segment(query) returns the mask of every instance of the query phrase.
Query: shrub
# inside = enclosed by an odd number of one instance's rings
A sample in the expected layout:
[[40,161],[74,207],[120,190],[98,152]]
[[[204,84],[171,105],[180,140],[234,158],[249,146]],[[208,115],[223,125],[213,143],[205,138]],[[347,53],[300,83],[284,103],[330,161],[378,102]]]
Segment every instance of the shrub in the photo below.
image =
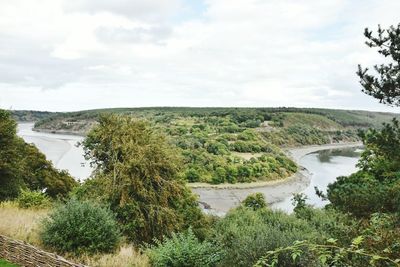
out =
[[260,193],[255,193],[247,196],[246,199],[242,202],[244,206],[252,209],[255,210],[262,208],[264,208],[267,206],[264,194]]
[[118,227],[113,215],[110,210],[103,207],[97,204],[89,202],[82,202],[72,199],[65,204],[57,207],[50,213],[49,217],[42,222],[42,227],[40,237],[44,245],[54,249],[59,252],[69,252],[76,255],[84,253],[109,252],[113,251],[117,247],[120,237]]
[[222,251],[220,247],[208,241],[200,242],[194,234],[190,227],[186,232],[176,234],[172,234],[172,237],[166,239],[162,242],[156,240],[156,245],[149,247],[148,252],[147,251],[152,266],[171,266],[182,267],[180,266],[201,267],[214,266],[221,260]]
[[[231,211],[220,221],[215,225],[213,241],[221,244],[225,251],[224,256],[221,262],[221,266],[251,266],[262,256],[268,252],[277,248],[290,245],[297,240],[316,240],[318,235],[314,228],[304,221],[279,211],[274,211],[266,209],[259,209],[255,211],[245,207],[241,207]],[[290,266],[290,255],[286,254],[282,256],[282,262],[286,262],[289,264],[281,266]]]
[[21,208],[42,208],[49,207],[51,203],[49,198],[43,193],[39,191],[22,190],[18,198],[17,199],[18,206]]

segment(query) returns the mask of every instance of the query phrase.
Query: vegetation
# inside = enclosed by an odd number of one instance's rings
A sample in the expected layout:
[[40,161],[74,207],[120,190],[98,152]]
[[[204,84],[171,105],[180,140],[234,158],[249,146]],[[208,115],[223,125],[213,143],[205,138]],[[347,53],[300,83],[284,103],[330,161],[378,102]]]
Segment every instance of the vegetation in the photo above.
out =
[[65,205],[59,206],[49,213],[49,217],[42,222],[42,228],[40,237],[44,245],[63,253],[68,252],[77,255],[84,253],[111,252],[116,249],[120,238],[118,227],[114,217],[110,210],[102,207],[100,205],[88,202],[80,202],[71,198]]
[[59,171],[55,169],[50,161],[46,160],[45,156],[33,145],[25,143],[21,138],[17,137],[16,132],[16,123],[11,117],[10,113],[0,109],[0,200],[14,199],[18,196],[22,189],[37,190],[45,190],[46,194],[53,198],[66,196],[77,183],[66,171]]
[[393,120],[392,124],[385,124],[382,130],[378,131],[372,129],[362,135],[365,148],[358,165],[361,170],[347,177],[339,177],[336,182],[328,186],[328,198],[334,206],[345,212],[349,212],[360,217],[367,217],[376,212],[399,212],[400,188],[400,128],[398,120]]
[[[77,186],[65,172],[59,172],[31,145],[26,144],[16,136],[16,125],[8,112],[0,111],[0,200],[15,199],[0,204],[0,233],[68,254],[85,263],[96,266],[280,266],[400,266],[400,124],[398,119],[388,120],[394,114],[355,111],[283,108],[259,109],[197,108],[143,108],[129,109],[98,110],[57,114],[49,117],[45,114],[35,114],[46,118],[36,123],[37,129],[56,131],[61,130],[81,131],[91,127],[83,144],[86,155],[96,169],[92,178]],[[299,193],[293,197],[294,214],[268,209],[263,193],[250,194],[237,208],[231,210],[222,218],[207,216],[201,213],[196,199],[184,182],[233,183],[284,178],[296,171],[298,167],[282,153],[281,147],[361,140],[365,147],[358,164],[359,171],[329,184],[326,196],[319,191],[320,196],[331,201],[325,208],[317,209],[307,204],[305,195]],[[379,78],[374,77],[360,67],[359,75],[365,92],[390,105],[399,105],[399,67],[395,64],[376,66]],[[379,53],[398,61],[399,27],[384,31],[379,29],[377,38],[367,29],[368,46],[380,48]],[[61,203],[51,210],[46,203],[61,195]],[[129,242],[120,246],[121,234]],[[43,228],[38,233],[38,223],[41,219]],[[145,247],[143,255],[137,247]],[[119,113],[105,116],[104,113]]]
[[[49,213],[49,209],[23,209],[19,208],[17,203],[13,202],[2,202],[0,205],[0,234],[8,236],[15,239],[24,241],[33,245],[45,249],[49,248],[44,248],[39,236],[40,225],[44,218],[46,218]],[[136,248],[129,244],[123,244],[114,253],[101,253],[93,255],[84,254],[79,256],[68,254],[63,256],[74,262],[79,262],[91,266],[103,267],[116,266],[133,266],[144,267],[149,265],[147,256],[143,254]]]
[[20,194],[16,200],[20,208],[26,208],[24,209],[31,208],[45,208],[50,206],[51,205],[51,201],[49,197],[48,197],[43,193],[38,191],[22,190]]
[[297,168],[293,162],[284,155],[279,147],[322,144],[340,142],[348,142],[359,141],[358,130],[370,127],[379,128],[382,122],[388,122],[393,114],[361,111],[328,110],[323,109],[277,108],[133,108],[131,109],[115,109],[95,110],[58,114],[39,121],[35,125],[35,129],[49,131],[66,131],[76,133],[87,134],[98,122],[101,116],[105,114],[119,114],[128,115],[133,118],[146,121],[151,128],[164,134],[168,142],[177,148],[177,152],[183,159],[183,167],[180,174],[186,181],[192,183],[199,182],[216,184],[225,183],[235,183],[272,180],[285,178],[296,172]]
[[0,267],[18,267],[18,265],[12,264],[7,261],[6,261],[2,259],[0,259]]
[[[213,240],[218,243],[224,248],[225,252],[224,256],[221,262],[221,266],[251,266],[268,251],[280,247],[288,246],[297,240],[318,240],[318,235],[316,230],[304,221],[279,211],[272,211],[266,208],[254,210],[244,207],[240,207],[230,212],[215,225]],[[284,255],[282,259],[286,264],[282,266],[289,266],[290,262],[290,256]]]
[[[327,197],[332,203],[321,212],[325,213],[329,211],[351,217],[351,222],[343,217],[337,221],[347,224],[353,233],[347,233],[354,238],[349,245],[346,241],[340,227],[330,233],[333,238],[327,239],[325,243],[321,242],[316,243],[308,239],[296,242],[290,246],[277,248],[268,252],[258,262],[256,266],[281,266],[280,255],[290,253],[293,264],[297,264],[304,257],[309,258],[310,252],[317,260],[316,266],[400,266],[399,240],[400,234],[399,224],[400,220],[400,164],[400,128],[398,120],[394,118],[391,123],[384,123],[381,129],[370,129],[359,134],[365,147],[358,164],[360,170],[348,177],[340,177],[333,183],[328,186]],[[378,99],[382,103],[399,106],[400,87],[399,83],[400,71],[399,64],[400,25],[396,28],[392,26],[386,30],[378,29],[378,37],[373,36],[371,31],[366,28],[367,45],[371,47],[377,47],[379,53],[392,60],[392,62],[374,67],[378,77],[369,74],[367,69],[363,69],[359,66],[358,76],[360,77],[364,92]],[[316,213],[314,209],[306,205],[303,196],[298,196],[294,199],[297,204],[295,210],[296,216],[307,220],[314,225]]]
[[372,48],[377,48],[380,55],[384,56],[386,60],[385,64],[377,65],[373,67],[375,71],[375,75],[371,75],[368,68],[364,69],[360,65],[357,74],[360,78],[360,82],[363,88],[363,92],[376,98],[381,103],[397,106],[400,106],[400,78],[399,74],[400,70],[400,23],[396,26],[398,27],[392,26],[387,29],[383,29],[378,25],[377,36],[374,36],[372,31],[366,28],[364,34],[368,41],[365,43]]
[[160,241],[156,241],[156,245],[148,247],[148,255],[152,266],[168,266],[179,267],[183,266],[194,267],[202,267],[215,266],[221,259],[223,249],[217,245],[207,241],[202,242],[198,239],[190,228],[187,231],[176,234],[172,234],[171,238],[168,238],[162,242]]
[[164,236],[197,224],[202,218],[202,214],[199,208],[195,197],[178,176],[181,164],[176,152],[166,141],[164,136],[157,133],[144,122],[128,117],[114,115],[102,117],[98,125],[89,133],[83,144],[85,149],[87,158],[92,160],[96,167],[97,176],[93,178],[99,181],[99,192],[106,193],[105,199],[115,213],[124,234],[134,243],[150,242],[155,238],[162,239]]
[[49,112],[45,111],[40,111],[20,110],[12,110],[11,113],[12,116],[16,121],[21,122],[32,122],[42,120],[55,115],[60,114],[60,113]]
[[260,193],[256,193],[248,195],[242,203],[245,207],[250,208],[254,210],[266,208],[267,204],[265,199],[264,194]]

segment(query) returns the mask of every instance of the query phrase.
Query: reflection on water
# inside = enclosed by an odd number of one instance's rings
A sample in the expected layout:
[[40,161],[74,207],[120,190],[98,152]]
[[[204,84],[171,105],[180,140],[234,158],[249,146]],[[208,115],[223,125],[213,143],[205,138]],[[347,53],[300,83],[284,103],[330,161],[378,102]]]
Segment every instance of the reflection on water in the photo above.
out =
[[[342,148],[340,149],[336,149],[324,150],[312,153],[305,156],[300,160],[300,165],[304,166],[309,171],[311,175],[310,185],[302,192],[306,195],[308,199],[307,203],[318,207],[322,207],[326,205],[328,201],[324,201],[315,194],[315,186],[324,193],[326,193],[327,185],[335,181],[338,176],[343,176],[348,175],[358,170],[356,166],[362,150],[359,148]],[[283,201],[273,205],[274,208],[278,208],[290,212],[294,209],[291,202],[291,196]]]
[[20,123],[18,126],[18,135],[23,138],[26,142],[35,144],[41,152],[45,154],[47,159],[53,162],[54,166],[59,169],[63,169],[68,171],[75,179],[83,180],[89,177],[92,171],[92,169],[83,156],[83,151],[82,147],[77,147],[77,143],[83,140],[83,138],[79,136],[57,134],[53,134],[37,132],[32,131],[33,123]]
[[316,152],[318,160],[322,163],[330,163],[333,158],[338,156],[354,158],[359,158],[362,151],[362,150],[355,148],[343,148],[339,149],[335,149],[323,150]]

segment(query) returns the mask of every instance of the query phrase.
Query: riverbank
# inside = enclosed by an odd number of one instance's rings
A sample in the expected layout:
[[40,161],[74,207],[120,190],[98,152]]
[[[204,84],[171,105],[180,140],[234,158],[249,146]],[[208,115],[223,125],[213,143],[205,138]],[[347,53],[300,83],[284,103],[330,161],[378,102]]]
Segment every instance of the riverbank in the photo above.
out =
[[299,166],[298,172],[286,179],[262,182],[237,184],[224,184],[214,185],[198,183],[192,184],[188,184],[199,197],[200,202],[212,212],[219,214],[224,214],[230,209],[240,204],[249,194],[259,192],[264,194],[269,205],[283,201],[294,194],[303,191],[310,183],[310,177],[311,175],[307,169],[300,165],[300,159],[310,153],[322,150],[357,147],[363,145],[359,142],[353,143],[345,143],[298,147],[298,148],[285,149],[286,154],[293,159]]

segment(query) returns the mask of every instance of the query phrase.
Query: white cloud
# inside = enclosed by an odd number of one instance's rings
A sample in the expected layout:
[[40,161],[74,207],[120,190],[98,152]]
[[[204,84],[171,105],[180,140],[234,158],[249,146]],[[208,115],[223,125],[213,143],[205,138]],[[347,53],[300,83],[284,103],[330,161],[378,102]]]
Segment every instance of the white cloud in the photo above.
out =
[[379,23],[385,26],[398,23],[399,1],[358,0],[354,1],[336,0],[204,0],[204,6],[191,6],[191,1],[175,0],[171,1],[153,0],[128,1],[84,0],[69,1],[65,0],[1,0],[0,7],[0,107],[24,109],[72,110],[103,107],[172,105],[181,106],[302,106],[397,110],[377,104],[375,100],[361,93],[355,73],[358,62],[368,66],[381,60],[374,51],[364,46],[363,29],[367,26],[373,28]]

